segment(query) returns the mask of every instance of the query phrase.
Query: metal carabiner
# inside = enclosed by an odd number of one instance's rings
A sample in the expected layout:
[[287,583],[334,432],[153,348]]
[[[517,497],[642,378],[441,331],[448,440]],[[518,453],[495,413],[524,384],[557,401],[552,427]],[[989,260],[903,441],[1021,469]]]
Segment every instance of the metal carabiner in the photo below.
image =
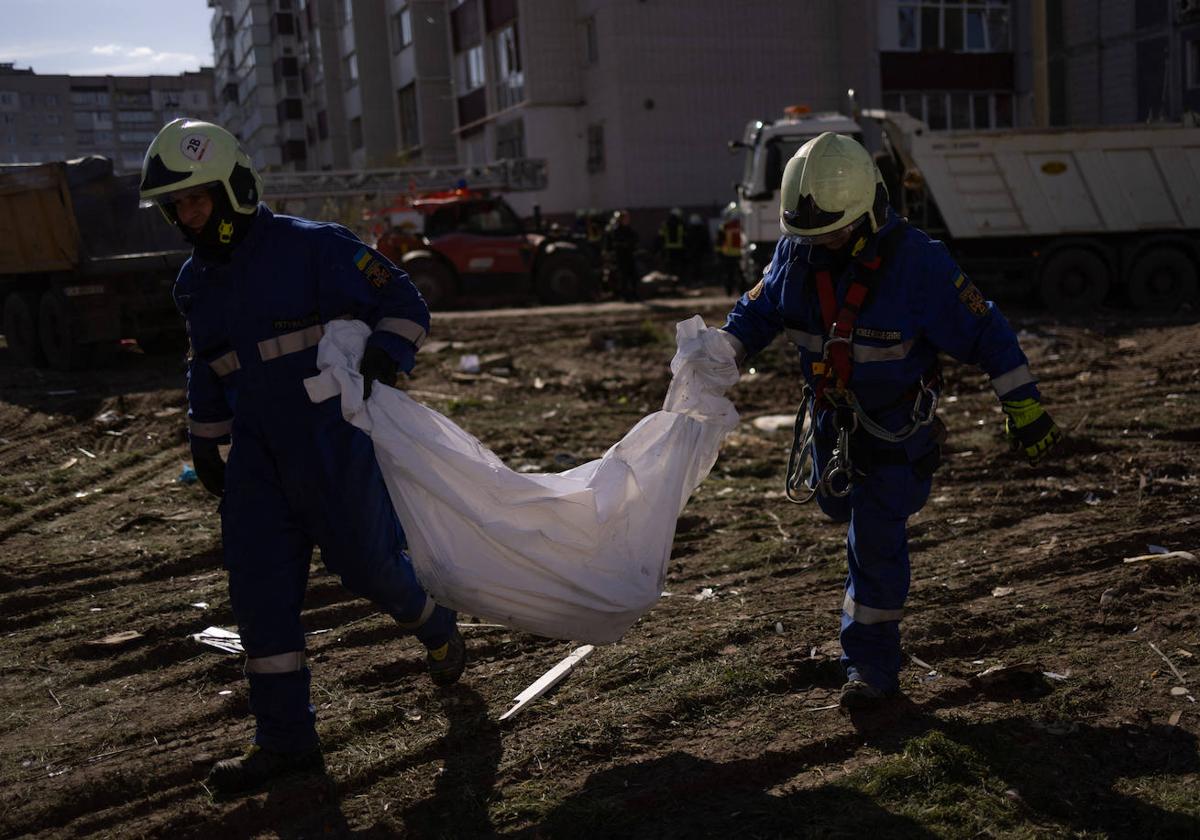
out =
[[[815,461],[812,450],[812,444],[816,421],[811,421],[812,409],[812,399],[810,390],[806,385],[794,425],[792,446],[789,455],[785,485],[785,496],[791,503],[802,504],[810,502],[819,489],[819,479],[816,474]],[[803,474],[806,461],[809,465],[809,473],[806,479]],[[810,419],[808,433],[804,433],[805,419]]]
[[[835,498],[842,498],[850,494],[852,487],[852,467],[849,450],[850,429],[846,427],[840,427],[838,434],[838,440],[821,480],[820,484],[823,494]],[[844,482],[840,489],[835,484],[835,480],[840,478]]]

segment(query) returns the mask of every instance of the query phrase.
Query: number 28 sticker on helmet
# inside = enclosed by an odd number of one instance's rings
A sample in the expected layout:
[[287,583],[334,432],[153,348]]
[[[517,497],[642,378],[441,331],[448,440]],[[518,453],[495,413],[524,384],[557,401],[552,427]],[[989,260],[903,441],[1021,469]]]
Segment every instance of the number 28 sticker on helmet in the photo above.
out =
[[143,163],[140,196],[143,206],[156,205],[173,221],[163,205],[169,203],[171,195],[199,186],[218,185],[225,193],[233,211],[249,216],[255,212],[262,192],[262,180],[249,157],[232,134],[225,129],[212,123],[186,118],[177,118],[162,128],[149,147]]
[[819,244],[837,239],[845,230],[867,220],[874,234],[886,221],[888,195],[880,174],[868,151],[852,138],[826,131],[804,144],[786,164],[781,185],[780,220],[782,232],[805,244]]

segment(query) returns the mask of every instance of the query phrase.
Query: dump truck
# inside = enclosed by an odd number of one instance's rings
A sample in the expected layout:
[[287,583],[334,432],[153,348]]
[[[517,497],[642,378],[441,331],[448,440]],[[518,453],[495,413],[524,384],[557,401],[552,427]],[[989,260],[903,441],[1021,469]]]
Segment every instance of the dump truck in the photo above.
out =
[[181,266],[190,254],[176,231],[154,209],[138,209],[138,176],[115,176],[110,159],[94,156],[65,162],[0,165],[0,322],[11,356],[21,364],[46,364],[64,370],[82,367],[97,355],[95,350],[134,337],[148,353],[184,349],[183,328],[169,292]]
[[968,131],[930,131],[924,123],[904,113],[865,109],[860,116],[878,121],[883,127],[884,149],[876,156],[895,207],[914,224],[945,242],[960,265],[988,290],[1036,294],[1047,307],[1060,314],[1084,313],[1106,301],[1147,311],[1171,311],[1197,300],[1197,281],[1200,265],[1200,128],[1175,124]]

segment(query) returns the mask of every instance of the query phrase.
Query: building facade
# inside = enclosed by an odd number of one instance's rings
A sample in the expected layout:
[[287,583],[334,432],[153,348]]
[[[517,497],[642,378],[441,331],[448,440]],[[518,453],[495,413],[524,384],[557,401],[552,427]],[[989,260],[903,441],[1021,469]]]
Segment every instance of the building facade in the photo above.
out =
[[94,154],[112,158],[116,172],[139,172],[147,147],[163,124],[177,117],[193,115],[208,119],[214,118],[213,73],[209,68],[176,76],[89,76],[43,75],[0,62],[0,162],[9,163],[63,160]]
[[1086,124],[1115,124],[1154,121],[1179,121],[1187,111],[1200,112],[1200,0],[1096,0],[1087,3],[1050,0],[1038,5],[1044,14],[1039,41],[1039,56],[1044,66],[1043,123],[1051,125]]

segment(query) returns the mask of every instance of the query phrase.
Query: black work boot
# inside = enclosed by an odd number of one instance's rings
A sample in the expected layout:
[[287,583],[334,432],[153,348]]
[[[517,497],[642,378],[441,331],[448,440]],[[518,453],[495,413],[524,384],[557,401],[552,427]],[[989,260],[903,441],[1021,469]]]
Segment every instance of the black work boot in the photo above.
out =
[[215,794],[227,795],[245,792],[255,789],[276,778],[299,773],[324,773],[323,757],[319,747],[296,753],[276,751],[253,744],[240,756],[219,761],[213,766],[206,783]]
[[440,687],[450,686],[459,680],[464,671],[466,664],[466,654],[465,643],[457,628],[454,628],[448,641],[439,647],[428,650],[426,659],[427,667],[430,677],[434,684]]
[[882,706],[895,695],[877,688],[860,679],[852,678],[843,685],[839,699],[839,704],[842,708],[853,711],[873,709]]

